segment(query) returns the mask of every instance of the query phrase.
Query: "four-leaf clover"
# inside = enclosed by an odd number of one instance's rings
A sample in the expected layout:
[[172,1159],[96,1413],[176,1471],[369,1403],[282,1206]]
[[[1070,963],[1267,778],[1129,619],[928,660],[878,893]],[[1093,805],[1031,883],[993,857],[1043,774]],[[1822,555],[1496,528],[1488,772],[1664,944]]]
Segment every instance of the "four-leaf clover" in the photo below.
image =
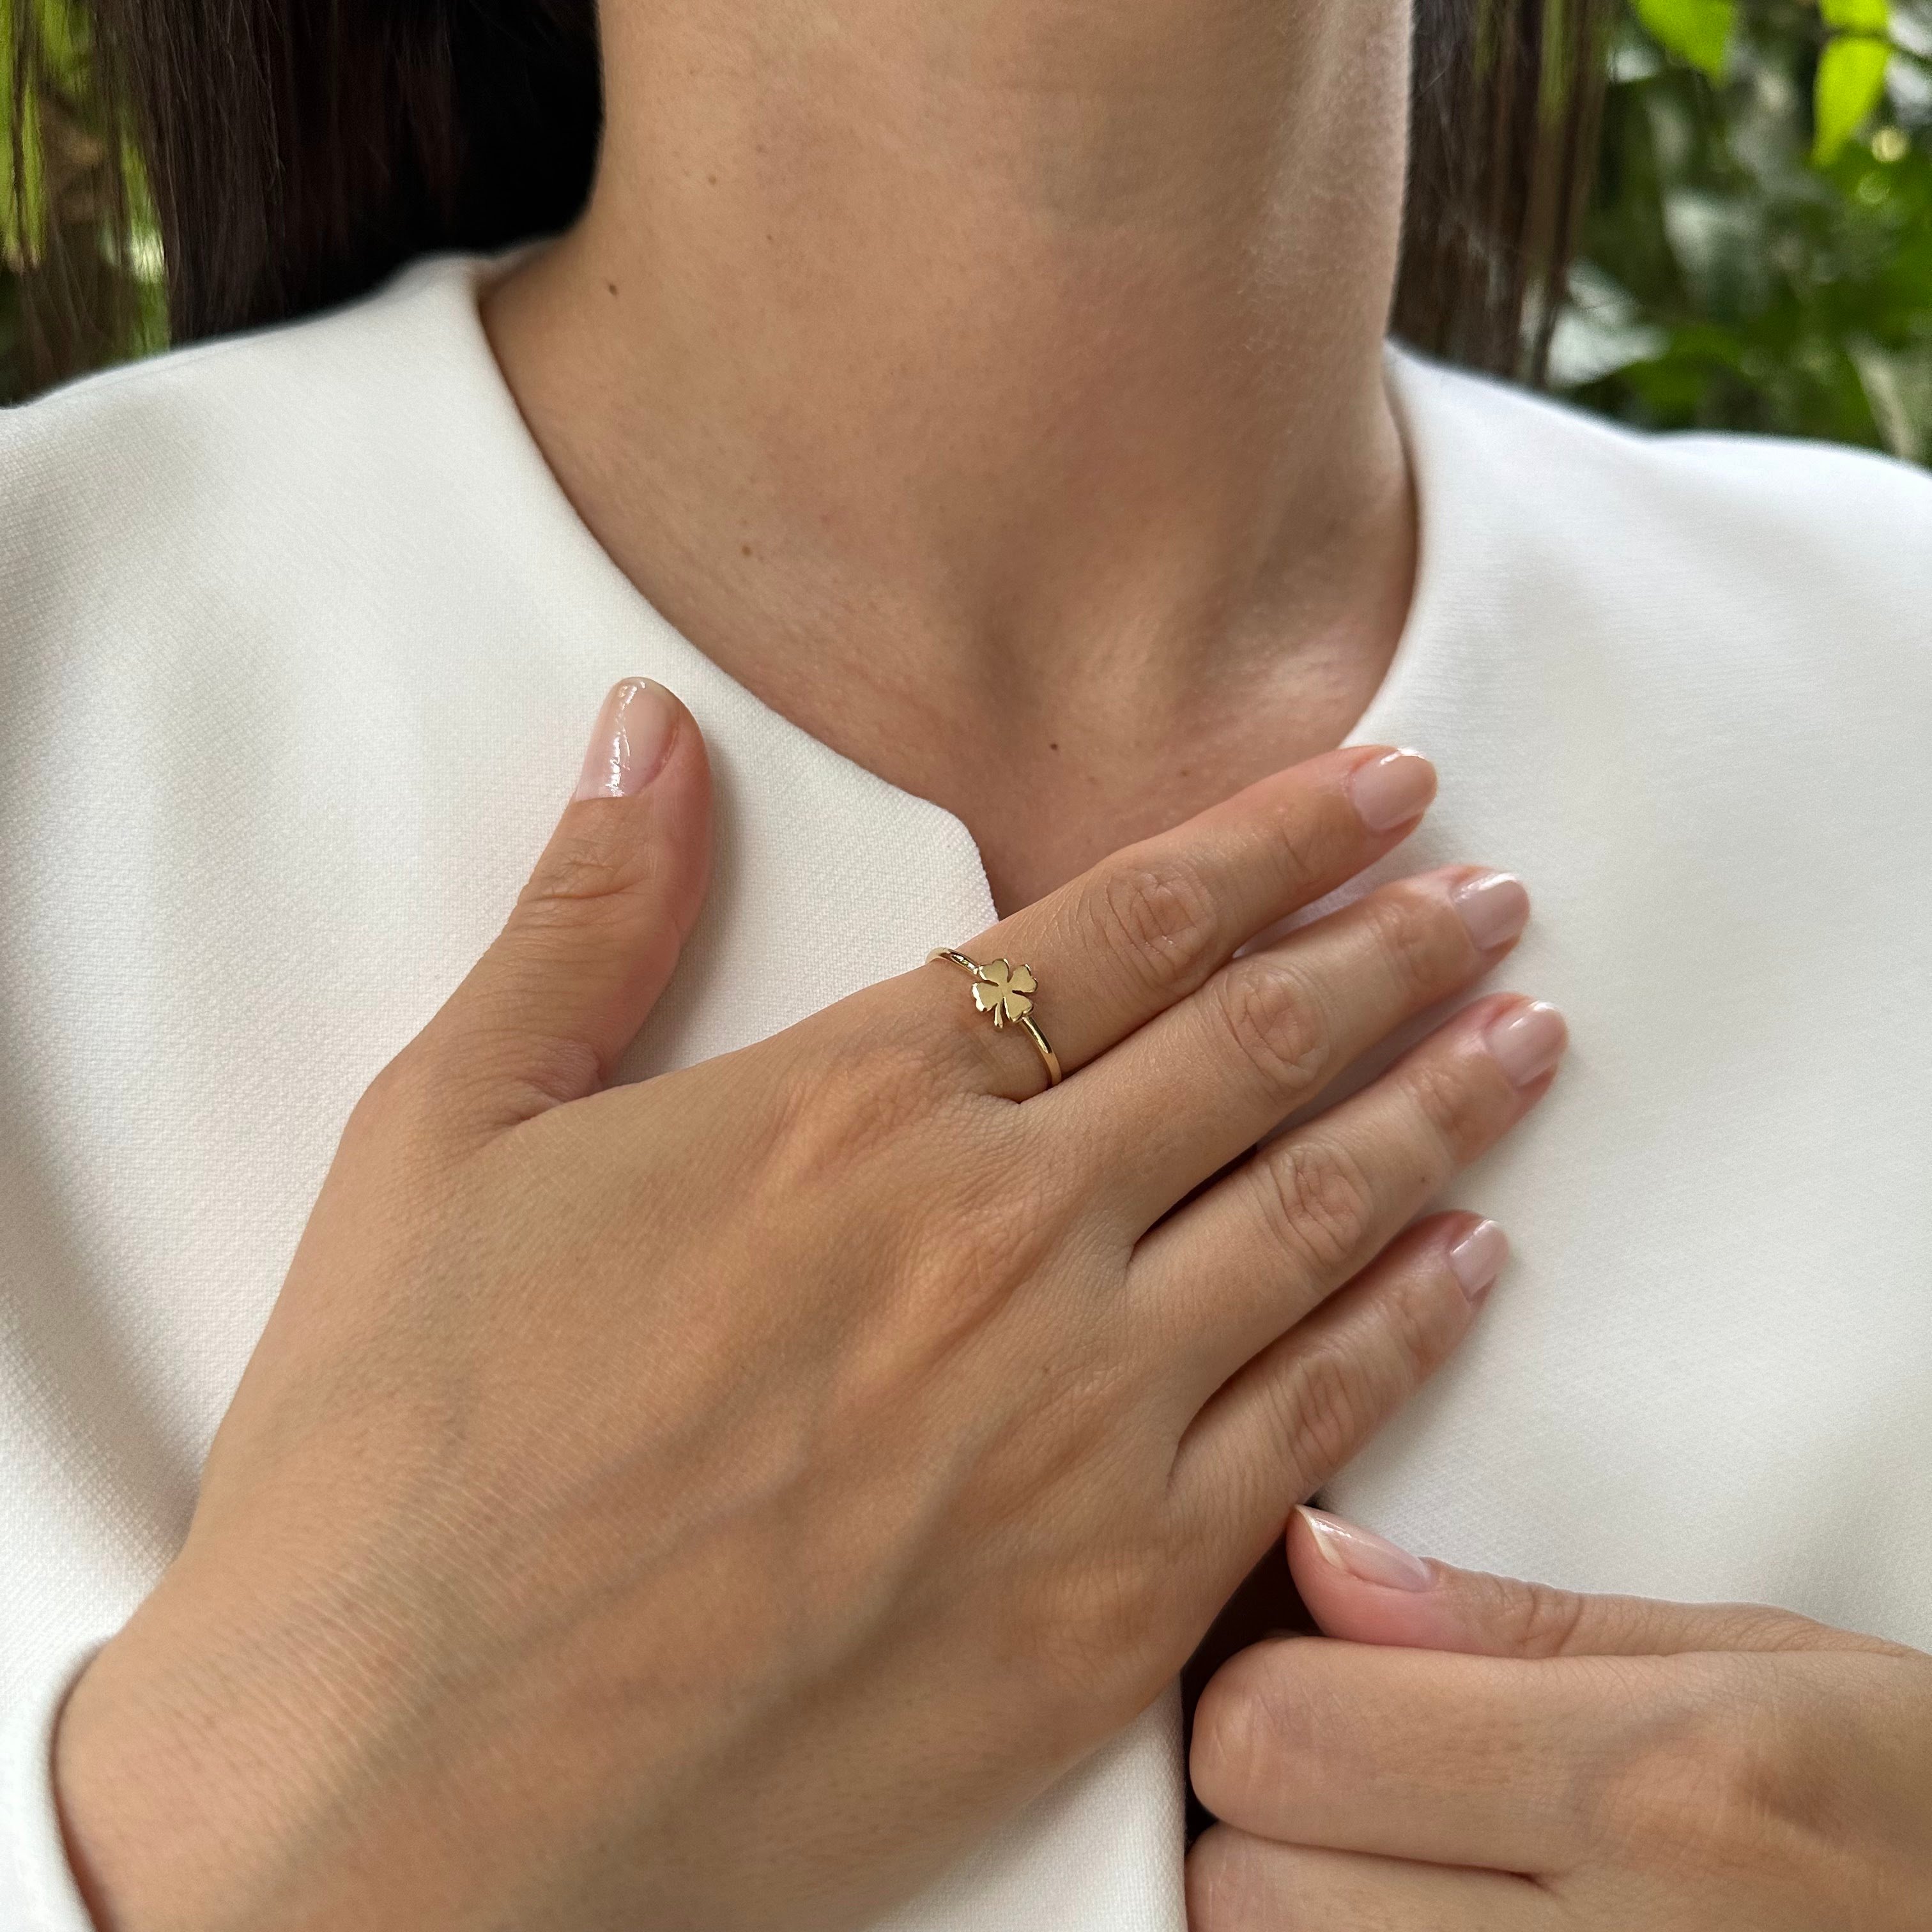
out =
[[1016,1022],[1030,1011],[1033,1002],[1029,996],[1038,989],[1036,982],[1028,966],[1023,964],[1016,970],[1004,957],[981,965],[972,992],[979,1010],[992,1013],[996,1028],[1009,1019]]

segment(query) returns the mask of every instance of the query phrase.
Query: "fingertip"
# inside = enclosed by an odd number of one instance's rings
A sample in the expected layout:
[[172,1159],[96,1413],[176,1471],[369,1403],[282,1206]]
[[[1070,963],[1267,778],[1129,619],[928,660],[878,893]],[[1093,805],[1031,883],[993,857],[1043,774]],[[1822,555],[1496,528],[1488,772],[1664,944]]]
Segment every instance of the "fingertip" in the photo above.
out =
[[586,744],[573,802],[634,796],[654,781],[664,767],[686,715],[666,688],[646,677],[626,677],[614,684],[603,699]]
[[[661,881],[661,909],[681,934],[688,933],[708,889],[711,864],[711,776],[703,735],[695,718],[674,692],[648,676],[621,678],[605,693],[587,742],[578,782],[560,833],[564,852],[612,853],[614,870],[623,854],[648,863]],[[620,802],[646,813],[641,824],[628,812],[619,812],[606,824],[601,808],[580,816],[579,808]]]
[[652,678],[635,675],[620,679],[606,692],[590,732],[572,801],[630,798],[709,778],[708,762],[698,722],[676,694]]
[[1414,1648],[1448,1648],[1454,1571],[1330,1513],[1305,1505],[1298,1508],[1287,1528],[1289,1570],[1303,1600],[1322,1632],[1328,1636],[1368,1644]]
[[1297,1506],[1290,1524],[1290,1562],[1294,1564],[1298,1534],[1309,1562],[1322,1566],[1310,1574],[1414,1593],[1433,1588],[1436,1579],[1430,1565],[1393,1542],[1329,1513],[1306,1504]]
[[1459,1216],[1460,1229],[1444,1250],[1446,1262],[1472,1306],[1480,1306],[1489,1294],[1508,1257],[1510,1247],[1505,1232],[1494,1221],[1473,1216]]
[[1373,835],[1386,835],[1419,820],[1434,800],[1438,784],[1436,771],[1432,763],[1420,752],[1408,748],[1375,748],[1352,769],[1345,783],[1349,798],[1364,827]]

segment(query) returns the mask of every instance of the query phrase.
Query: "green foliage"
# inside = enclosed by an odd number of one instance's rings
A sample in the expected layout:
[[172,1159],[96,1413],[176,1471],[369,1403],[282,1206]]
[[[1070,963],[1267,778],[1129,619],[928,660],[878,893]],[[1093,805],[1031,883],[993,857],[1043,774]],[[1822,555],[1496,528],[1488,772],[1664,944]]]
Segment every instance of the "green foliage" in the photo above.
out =
[[1722,76],[1735,25],[1736,10],[1732,0],[1635,0],[1636,10],[1641,21],[1660,44],[1716,79]]
[[1833,438],[1932,462],[1932,0],[1741,0],[1720,47],[1708,39],[1710,7],[1669,0],[1634,0],[1631,22],[1616,47],[1598,186],[1574,293],[1553,357],[1553,380],[1585,404],[1644,426],[1734,428]]
[[[1634,0],[1616,47],[1598,182],[1570,307],[1558,333],[1552,380],[1583,404],[1642,426],[1736,428],[1845,440],[1932,463],[1932,0]],[[72,362],[140,352],[164,340],[161,254],[131,158],[124,171],[136,205],[132,233],[123,246],[107,231],[109,146],[86,88],[85,16],[79,0],[0,0],[0,71],[23,28],[29,45],[24,170],[17,207],[8,163],[0,159],[0,402],[37,386],[19,321],[22,286],[46,271],[49,235],[67,244],[70,322],[104,290],[120,293],[118,335],[91,338],[76,326],[55,345]],[[8,89],[0,86],[0,149],[11,149]]]
[[1814,137],[1811,158],[1814,164],[1823,167],[1834,160],[1882,102],[1891,56],[1889,44],[1884,40],[1843,34],[1832,37],[1822,50],[1815,81]]
[[0,0],[0,404],[28,395],[60,371],[91,367],[162,346],[166,341],[166,296],[158,237],[140,163],[94,92],[88,13],[80,0]]

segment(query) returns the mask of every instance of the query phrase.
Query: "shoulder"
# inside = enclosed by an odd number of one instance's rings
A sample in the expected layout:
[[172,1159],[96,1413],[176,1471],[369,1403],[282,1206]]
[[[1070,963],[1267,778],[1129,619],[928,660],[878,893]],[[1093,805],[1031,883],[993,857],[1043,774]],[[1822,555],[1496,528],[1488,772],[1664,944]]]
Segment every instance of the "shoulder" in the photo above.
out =
[[375,293],[323,314],[180,349],[71,382],[27,404],[0,411],[0,646],[9,655],[66,646],[76,633],[92,637],[121,615],[200,596],[215,598],[272,583],[290,560],[314,556],[381,494],[383,472],[436,386],[438,344],[467,294],[463,257],[439,256],[412,263]]
[[1891,539],[1915,539],[1897,562],[1923,580],[1932,566],[1932,472],[1876,453],[1826,442],[1742,434],[1646,433],[1606,422],[1566,404],[1498,380],[1438,365],[1404,350],[1392,358],[1400,398],[1420,433],[1454,456],[1463,472],[1459,484],[1508,499],[1533,497],[1557,519],[1599,518],[1606,538],[1639,539],[1666,552],[1695,550],[1702,564],[1721,568],[1730,544],[1777,545],[1760,560],[1780,571],[1790,569],[1790,543],[1806,554],[1886,556]]
[[174,459],[236,444],[269,454],[328,424],[351,394],[375,400],[394,373],[385,367],[385,354],[457,266],[451,257],[415,262],[372,295],[322,313],[173,350],[72,380],[27,404],[0,410],[0,488],[16,508],[47,490],[72,502],[113,478],[103,472],[152,470]]
[[1390,357],[1393,387],[1442,542],[1466,552],[1500,608],[1651,664],[1659,678],[1676,682],[1736,664],[1759,685],[1781,668],[1816,678],[1822,658],[1859,658],[1874,669],[1921,682],[1932,671],[1932,474],[1885,456],[1826,443],[1744,434],[1643,434],[1508,384],[1440,366],[1402,350]]

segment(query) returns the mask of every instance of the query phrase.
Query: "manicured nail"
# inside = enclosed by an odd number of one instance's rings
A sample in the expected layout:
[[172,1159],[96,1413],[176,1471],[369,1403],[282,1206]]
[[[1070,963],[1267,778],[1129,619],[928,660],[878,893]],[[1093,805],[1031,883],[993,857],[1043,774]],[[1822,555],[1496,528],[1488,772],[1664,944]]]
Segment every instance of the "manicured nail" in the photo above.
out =
[[1488,1027],[1485,1036],[1489,1051],[1514,1085],[1526,1087],[1552,1068],[1562,1054],[1568,1040],[1567,1026],[1558,1010],[1546,1003],[1537,1002],[1510,1010]]
[[665,759],[677,722],[676,709],[664,688],[648,678],[628,678],[614,686],[605,698],[586,750],[575,800],[628,796],[636,794],[657,775]]
[[1396,751],[1358,767],[1348,780],[1348,788],[1358,815],[1370,830],[1378,832],[1390,830],[1421,814],[1435,796],[1437,779],[1434,766],[1419,753],[1406,748]]
[[1324,1513],[1301,1504],[1297,1510],[1312,1532],[1316,1547],[1328,1562],[1358,1581],[1412,1592],[1433,1588],[1435,1578],[1429,1564],[1384,1538]]
[[1493,950],[1517,937],[1527,923],[1530,910],[1529,896],[1518,879],[1504,872],[1489,872],[1465,880],[1450,892],[1450,902],[1476,946],[1482,951]]
[[1500,1226],[1485,1219],[1448,1249],[1447,1259],[1466,1295],[1472,1304],[1480,1303],[1497,1277],[1509,1252],[1508,1239]]

